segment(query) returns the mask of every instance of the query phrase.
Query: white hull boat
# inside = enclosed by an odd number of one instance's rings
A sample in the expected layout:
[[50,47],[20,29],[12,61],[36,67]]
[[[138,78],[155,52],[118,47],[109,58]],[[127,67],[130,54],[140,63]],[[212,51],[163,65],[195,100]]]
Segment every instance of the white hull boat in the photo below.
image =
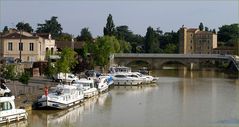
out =
[[108,90],[109,84],[108,86],[108,81],[106,77],[99,77],[98,83],[97,84],[97,88],[100,94],[101,93],[102,93]]
[[37,107],[40,108],[51,107],[49,108],[63,109],[68,108],[72,106],[81,103],[79,102],[83,102],[84,96],[84,95],[83,91],[79,90],[78,90],[76,86],[64,85],[58,85],[54,91],[48,94],[43,95],[40,99],[38,99]]
[[118,73],[113,75],[113,80],[115,85],[137,85],[142,84],[142,79],[140,79],[136,77],[130,77],[132,76],[128,73]]
[[23,119],[27,119],[27,115],[28,115],[26,111],[27,110],[21,109],[17,109],[16,110],[14,101],[15,97],[13,96],[9,97],[1,97],[0,100],[0,123],[9,123],[13,121],[18,121]]
[[74,84],[71,85],[78,87],[76,88],[79,89],[83,90],[84,96],[86,98],[88,98],[98,95],[98,91],[96,87],[93,79],[88,79],[82,78],[82,79],[75,81]]

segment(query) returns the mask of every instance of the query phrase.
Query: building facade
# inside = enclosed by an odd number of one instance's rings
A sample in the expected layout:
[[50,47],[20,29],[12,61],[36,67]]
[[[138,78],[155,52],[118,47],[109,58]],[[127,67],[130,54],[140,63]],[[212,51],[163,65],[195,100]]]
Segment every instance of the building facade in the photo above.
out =
[[191,28],[181,27],[179,31],[179,53],[184,54],[212,54],[214,48],[217,48],[217,35],[211,32],[205,31],[200,31],[199,29],[195,28]]
[[39,36],[36,34],[32,34],[27,32],[21,31],[22,32],[16,31],[12,31],[6,34],[2,35],[1,34],[0,45],[0,57],[3,58],[11,58],[15,60],[19,59],[20,60],[23,62],[29,62],[44,61],[45,59],[46,53],[46,49],[51,48],[53,53],[56,48],[55,47],[55,40],[53,40],[50,38],[46,38]]

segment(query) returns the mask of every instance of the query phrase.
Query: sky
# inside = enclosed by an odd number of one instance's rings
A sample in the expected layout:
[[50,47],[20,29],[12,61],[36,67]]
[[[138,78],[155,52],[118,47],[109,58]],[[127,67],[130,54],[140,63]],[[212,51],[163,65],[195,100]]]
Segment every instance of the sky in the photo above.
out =
[[210,29],[216,28],[216,30],[223,25],[227,24],[238,23],[239,19],[239,0],[0,0],[0,30],[3,30],[4,26],[15,27],[18,22],[30,23],[33,28],[36,29],[38,23],[45,23],[45,20],[49,20],[53,16],[57,16],[60,24],[62,25],[63,31],[74,35],[75,36],[79,35],[82,28],[88,27],[94,37],[103,35],[103,28],[106,24],[106,20],[109,14],[112,14],[115,26],[127,25],[132,32],[144,36],[146,33],[147,27],[160,28],[163,32],[176,31],[183,25],[186,27],[190,27],[197,28],[201,22]]

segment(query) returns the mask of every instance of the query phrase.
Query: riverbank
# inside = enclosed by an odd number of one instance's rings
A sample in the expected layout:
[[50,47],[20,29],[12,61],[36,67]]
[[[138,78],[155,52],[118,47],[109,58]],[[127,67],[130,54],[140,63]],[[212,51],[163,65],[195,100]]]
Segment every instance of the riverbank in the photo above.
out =
[[44,78],[46,77],[31,77],[31,78],[28,85],[20,83],[21,82],[15,81],[10,81],[6,83],[7,87],[11,90],[13,95],[15,96],[15,100],[16,108],[23,108],[27,110],[31,110],[32,108],[32,104],[36,101],[38,97],[44,94],[44,87],[46,86],[51,87],[49,86],[54,86],[58,83],[54,82],[53,82],[49,79]]

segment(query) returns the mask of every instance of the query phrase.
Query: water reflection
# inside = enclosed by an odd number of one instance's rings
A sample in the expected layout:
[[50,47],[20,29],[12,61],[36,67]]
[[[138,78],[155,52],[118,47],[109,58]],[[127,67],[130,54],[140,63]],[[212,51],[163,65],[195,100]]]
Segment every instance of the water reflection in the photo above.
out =
[[94,112],[95,105],[100,106],[104,106],[104,104],[106,100],[110,95],[109,93],[104,93],[106,94],[102,94],[93,98],[87,99],[83,104],[75,106],[65,110],[36,110],[31,112],[33,113],[30,113],[31,118],[30,116],[29,121],[31,122],[30,126],[39,127],[54,127],[57,125],[59,125],[63,127],[75,126],[80,122],[83,120],[82,114],[83,116],[84,112],[88,112],[86,113]]
[[10,123],[8,124],[0,124],[1,127],[27,127],[28,125],[28,124],[27,120],[22,120],[22,121]]

